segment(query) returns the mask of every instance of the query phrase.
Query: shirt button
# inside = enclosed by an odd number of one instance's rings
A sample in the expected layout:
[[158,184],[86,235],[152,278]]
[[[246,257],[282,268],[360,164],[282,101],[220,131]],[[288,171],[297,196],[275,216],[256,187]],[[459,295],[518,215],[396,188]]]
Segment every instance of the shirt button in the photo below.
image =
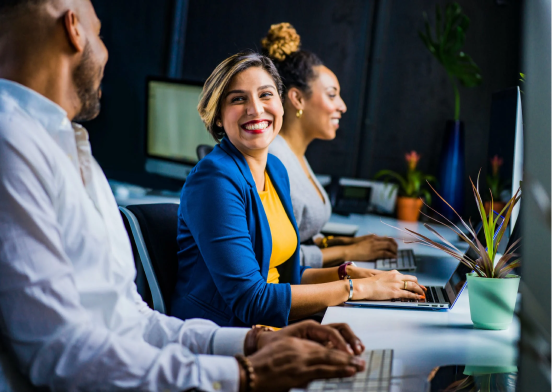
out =
[[213,382],[213,384],[212,385],[214,390],[220,390],[222,387],[220,382]]

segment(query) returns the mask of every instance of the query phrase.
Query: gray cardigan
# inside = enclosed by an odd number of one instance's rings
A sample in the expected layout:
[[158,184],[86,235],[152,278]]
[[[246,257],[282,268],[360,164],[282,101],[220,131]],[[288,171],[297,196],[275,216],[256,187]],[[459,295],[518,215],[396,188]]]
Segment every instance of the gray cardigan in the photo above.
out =
[[[314,237],[320,235],[320,231],[330,218],[331,212],[331,207],[328,196],[325,191],[316,178],[305,157],[306,165],[311,176],[317,187],[324,197],[324,201],[319,197],[318,193],[305,173],[299,161],[282,137],[278,135],[269,147],[269,152],[279,158],[287,169],[290,182],[292,205],[299,230],[300,240],[302,243]],[[322,268],[322,251],[315,245],[307,245],[301,244],[301,265]]]

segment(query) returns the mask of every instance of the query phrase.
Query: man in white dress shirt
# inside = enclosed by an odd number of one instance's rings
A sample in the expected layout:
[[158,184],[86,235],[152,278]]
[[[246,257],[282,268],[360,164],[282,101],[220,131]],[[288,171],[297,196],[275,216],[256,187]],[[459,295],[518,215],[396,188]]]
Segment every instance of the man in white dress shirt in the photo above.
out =
[[[315,323],[300,323],[276,332],[264,332],[257,329],[220,328],[211,322],[197,319],[184,321],[162,315],[148,308],[136,291],[132,250],[115,202],[103,172],[92,156],[86,129],[70,121],[84,121],[94,118],[100,111],[100,84],[108,54],[99,36],[100,23],[89,0],[0,0],[0,345],[0,387],[3,372],[10,372],[7,354],[32,384],[55,390],[103,390],[178,391],[194,389],[209,391],[248,391],[253,385],[257,391],[283,390],[302,385],[313,379],[352,375],[365,363],[352,355],[365,349],[347,325],[321,326]],[[246,353],[239,362],[231,356]]]

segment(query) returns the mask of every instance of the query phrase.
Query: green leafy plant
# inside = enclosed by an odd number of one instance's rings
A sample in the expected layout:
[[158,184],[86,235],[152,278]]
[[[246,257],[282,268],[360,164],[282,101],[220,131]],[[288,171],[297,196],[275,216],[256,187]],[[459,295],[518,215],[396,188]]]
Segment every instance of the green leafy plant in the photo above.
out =
[[424,11],[423,15],[425,22],[425,31],[419,31],[419,36],[427,48],[444,67],[451,82],[454,90],[455,98],[455,111],[454,120],[458,121],[460,117],[460,97],[457,82],[466,87],[473,87],[479,85],[482,81],[479,68],[471,58],[461,50],[465,41],[465,33],[469,26],[470,22],[469,18],[463,14],[460,6],[455,2],[446,6],[444,12],[438,4],[435,10],[435,25],[434,32],[432,32],[427,15]]
[[429,219],[446,226],[453,231],[474,250],[479,257],[473,260],[453,245],[427,223],[423,226],[439,237],[444,243],[440,243],[410,229],[398,229],[416,238],[405,242],[426,245],[443,251],[461,262],[473,270],[479,277],[488,278],[506,278],[509,272],[520,265],[520,260],[516,252],[520,239],[514,242],[505,252],[494,267],[494,260],[499,246],[509,222],[514,207],[520,199],[521,188],[519,188],[512,198],[507,202],[504,208],[500,211],[499,215],[504,216],[504,220],[495,240],[494,236],[498,219],[494,219],[492,193],[491,197],[491,210],[487,217],[482,199],[479,192],[479,174],[476,187],[470,177],[470,180],[475,198],[482,221],[486,244],[482,244],[477,238],[477,234],[471,224],[467,224],[462,218],[435,190],[428,182],[428,184],[441,200],[449,206],[458,217],[468,234],[464,233],[460,228],[435,210],[428,206],[432,210],[445,219],[446,223],[424,213]]
[[416,198],[423,196],[428,204],[431,204],[431,194],[427,189],[423,188],[424,182],[433,182],[436,180],[434,176],[427,175],[416,169],[418,162],[421,157],[415,150],[405,154],[405,159],[408,166],[405,177],[391,170],[382,170],[375,174],[375,179],[385,177],[385,182],[388,182],[391,178],[397,180],[399,185],[399,195],[412,198]]

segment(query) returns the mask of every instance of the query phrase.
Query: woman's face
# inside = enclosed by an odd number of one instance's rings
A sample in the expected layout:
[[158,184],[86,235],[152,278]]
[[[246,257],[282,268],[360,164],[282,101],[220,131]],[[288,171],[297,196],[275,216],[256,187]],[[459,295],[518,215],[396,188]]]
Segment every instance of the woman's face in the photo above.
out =
[[222,102],[220,120],[228,138],[236,148],[246,155],[254,155],[267,151],[270,144],[281,129],[283,118],[283,106],[274,81],[266,71],[259,67],[252,67],[234,76],[228,87]]
[[304,105],[303,114],[300,121],[307,133],[313,138],[329,140],[335,138],[336,134],[342,114],[346,112],[347,108],[340,95],[340,86],[337,78],[334,73],[324,66],[316,66],[315,70],[318,75],[310,84],[311,90],[311,95],[306,98]]

